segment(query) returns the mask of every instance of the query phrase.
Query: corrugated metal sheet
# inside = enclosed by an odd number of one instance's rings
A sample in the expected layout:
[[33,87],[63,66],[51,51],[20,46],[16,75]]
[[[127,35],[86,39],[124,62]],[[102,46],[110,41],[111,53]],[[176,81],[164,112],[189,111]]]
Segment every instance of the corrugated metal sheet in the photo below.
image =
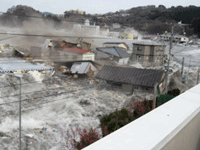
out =
[[154,87],[155,83],[160,83],[163,75],[164,73],[164,71],[160,70],[146,69],[142,69],[126,67],[107,66],[104,66],[99,72],[96,76],[96,78],[114,82],[131,84],[136,85],[151,87]]
[[71,70],[72,73],[85,74],[87,73],[90,65],[90,62],[76,62],[72,65]]
[[39,70],[37,71],[44,70],[52,70],[53,68],[49,66],[45,66],[40,64],[32,64],[24,60],[15,59],[11,58],[13,59],[0,59],[0,72],[14,72],[19,70],[30,71]]

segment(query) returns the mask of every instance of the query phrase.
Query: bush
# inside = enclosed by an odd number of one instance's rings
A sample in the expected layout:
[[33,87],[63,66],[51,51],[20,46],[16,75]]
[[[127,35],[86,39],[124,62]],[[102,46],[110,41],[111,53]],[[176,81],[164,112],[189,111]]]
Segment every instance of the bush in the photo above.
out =
[[103,136],[105,136],[111,133],[112,132],[113,132],[120,128],[129,123],[133,120],[133,116],[129,113],[127,109],[124,108],[118,111],[119,110],[117,110],[112,113],[108,115],[103,116],[100,121],[101,125],[102,133],[103,131]]
[[138,101],[134,103],[134,110],[133,114],[135,119],[140,117],[149,112],[152,110],[153,101],[152,100],[146,101],[148,100],[145,100],[140,102]]
[[85,147],[91,144],[100,139],[100,136],[96,130],[91,128],[89,131],[85,130],[85,128],[82,132],[81,130],[80,137],[80,142],[74,142],[75,147],[79,150],[80,150]]

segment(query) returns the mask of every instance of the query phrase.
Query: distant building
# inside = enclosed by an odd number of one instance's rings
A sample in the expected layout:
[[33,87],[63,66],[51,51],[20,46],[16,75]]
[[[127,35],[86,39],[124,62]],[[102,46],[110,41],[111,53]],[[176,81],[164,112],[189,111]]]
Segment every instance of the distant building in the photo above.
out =
[[128,64],[129,59],[130,55],[130,54],[125,51],[125,49],[118,47],[101,47],[97,48],[97,58],[99,54],[100,56],[102,52],[108,54],[110,56],[111,60],[112,60],[119,65],[124,65]]
[[99,72],[96,76],[97,79],[105,80],[108,83],[116,87],[116,86],[120,88],[125,91],[133,92],[135,90],[144,90],[152,93],[156,84],[158,85],[158,88],[163,86],[165,81],[164,82],[165,76],[165,72],[162,70],[145,69],[141,69],[130,67],[109,66],[108,66],[104,66]]
[[124,39],[133,40],[134,38],[134,34],[130,33],[121,33],[119,36],[119,38]]
[[86,18],[85,23],[84,25],[78,24],[74,24],[73,27],[73,32],[74,32],[79,35],[90,35],[99,36],[100,32],[100,27],[95,25],[90,25],[90,21],[87,19]]
[[86,12],[78,9],[76,10],[72,10],[66,11],[70,14],[80,14],[81,15],[86,14]]
[[[188,43],[189,42],[189,38],[185,36],[179,35],[174,35],[172,38],[172,42],[179,43]],[[161,34],[163,35],[159,35],[158,38],[163,41],[169,41],[171,37],[171,34]]]
[[119,32],[115,32],[111,31],[113,32],[109,32],[108,36],[114,38],[119,38],[120,34]]
[[167,46],[160,43],[149,41],[140,41],[133,43],[133,50],[132,54],[131,59],[133,62],[138,62],[142,64],[143,66],[147,67],[154,66],[158,66],[163,65],[165,52],[166,47]]
[[124,42],[106,42],[102,45],[104,45],[104,47],[119,47],[125,49],[127,52],[129,50],[129,46]]
[[121,25],[119,23],[115,23],[112,25],[113,29],[117,29],[121,28]]

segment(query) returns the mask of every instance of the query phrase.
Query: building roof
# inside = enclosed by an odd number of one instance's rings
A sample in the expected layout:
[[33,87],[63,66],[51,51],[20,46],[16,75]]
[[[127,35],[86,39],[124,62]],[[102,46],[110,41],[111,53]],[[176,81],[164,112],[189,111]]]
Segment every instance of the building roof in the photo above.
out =
[[162,46],[160,45],[167,46],[164,44],[159,42],[146,40],[143,40],[139,41],[135,41],[131,44],[136,45],[142,45],[155,46]]
[[129,47],[126,42],[106,42],[102,44],[125,44],[127,47],[128,49]]
[[19,70],[30,71],[39,70],[37,71],[44,70],[52,70],[53,68],[49,66],[45,66],[40,64],[32,64],[24,60],[17,59],[11,58],[9,59],[0,59],[0,72],[15,72]]
[[99,72],[96,76],[96,78],[114,82],[131,84],[136,85],[152,87],[157,83],[160,83],[162,79],[164,72],[163,70],[144,69],[133,68],[129,67],[108,66],[107,66],[104,66]]
[[130,57],[130,54],[128,53],[124,50],[122,49],[124,48],[116,47],[101,47],[99,48],[95,48],[98,50],[104,52],[108,54],[110,54],[117,57],[124,58]]
[[128,45],[124,42],[106,42],[103,44],[123,44]]
[[84,54],[85,53],[92,52],[89,50],[76,48],[64,48],[59,50],[64,51],[80,54]]
[[71,73],[86,74],[89,70],[89,68],[91,64],[90,62],[76,62],[72,65],[71,69]]
[[25,56],[25,57],[29,55],[29,51],[25,49],[16,47],[15,46],[14,50],[23,56]]

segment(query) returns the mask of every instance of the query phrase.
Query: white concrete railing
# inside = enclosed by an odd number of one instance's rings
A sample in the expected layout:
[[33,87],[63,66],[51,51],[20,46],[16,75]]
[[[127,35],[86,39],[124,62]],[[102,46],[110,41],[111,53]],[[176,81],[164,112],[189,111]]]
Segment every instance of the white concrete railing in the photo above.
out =
[[159,107],[147,114],[132,122],[111,134],[107,136],[85,148],[82,150],[161,150],[200,150],[200,84],[196,86]]

